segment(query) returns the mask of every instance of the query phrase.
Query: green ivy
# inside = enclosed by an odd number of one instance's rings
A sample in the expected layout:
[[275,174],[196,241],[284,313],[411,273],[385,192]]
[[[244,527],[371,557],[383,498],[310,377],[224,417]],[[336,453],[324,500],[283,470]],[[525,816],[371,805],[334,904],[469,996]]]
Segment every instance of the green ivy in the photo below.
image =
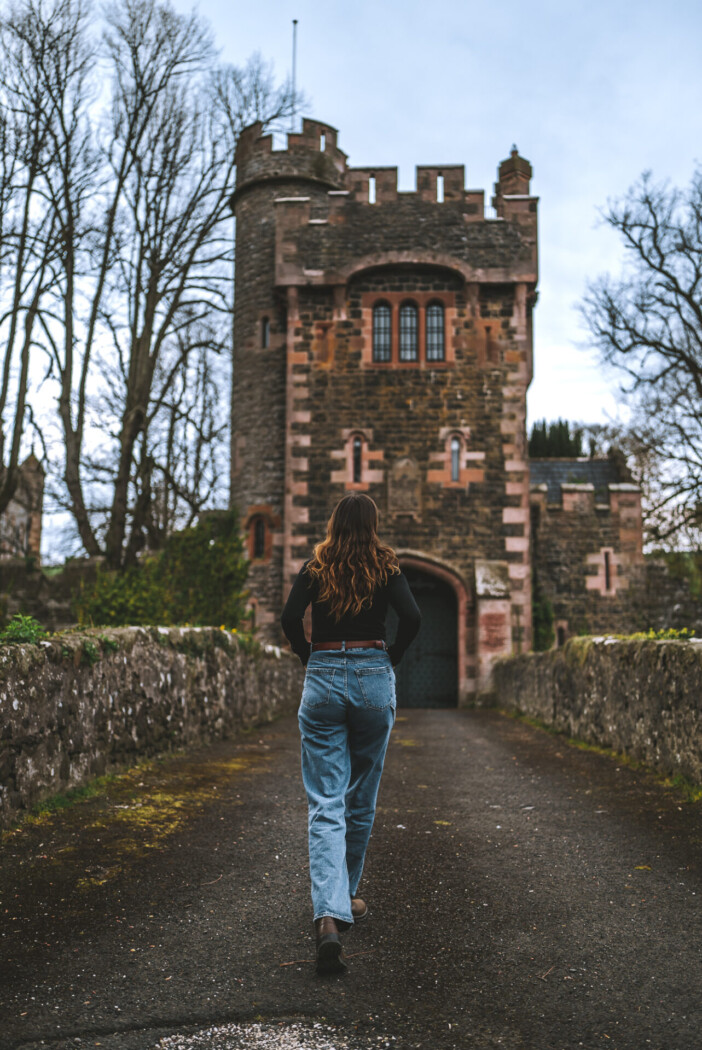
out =
[[535,651],[545,651],[551,649],[555,638],[554,627],[554,614],[552,605],[547,599],[543,597],[533,603],[533,646]]
[[555,616],[552,604],[542,591],[539,582],[538,576],[535,571],[533,576],[532,605],[533,649],[537,651],[545,651],[551,649],[555,640],[554,625]]
[[162,550],[123,572],[100,570],[93,585],[83,585],[74,600],[74,610],[80,624],[99,626],[148,625],[237,626],[245,614],[246,594],[244,589],[247,567],[236,514],[232,511],[207,517],[195,526],[171,535]]
[[101,650],[99,645],[94,641],[90,640],[86,640],[83,644],[81,657],[81,661],[91,667],[95,665],[101,656]]

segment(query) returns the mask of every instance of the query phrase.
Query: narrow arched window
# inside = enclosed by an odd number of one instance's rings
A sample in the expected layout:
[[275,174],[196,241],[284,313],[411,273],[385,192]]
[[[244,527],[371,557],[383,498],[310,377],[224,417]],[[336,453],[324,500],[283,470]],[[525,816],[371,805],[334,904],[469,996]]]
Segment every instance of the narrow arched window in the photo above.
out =
[[445,357],[444,307],[439,303],[432,303],[426,309],[426,356],[428,361],[443,361]]
[[461,444],[460,439],[455,435],[451,440],[450,444],[451,460],[451,482],[457,482],[460,480],[460,458]]
[[258,559],[263,558],[265,554],[266,538],[266,526],[264,518],[259,516],[254,519],[253,524],[253,535],[252,554],[254,559]]
[[353,438],[352,457],[352,475],[353,481],[356,485],[362,481],[362,451],[363,443],[360,435]]
[[399,319],[399,356],[401,361],[416,361],[418,357],[418,309],[413,303],[406,303],[400,306]]
[[270,342],[270,321],[268,317],[264,317],[261,322],[261,347],[265,349],[269,348]]
[[386,303],[377,303],[373,309],[373,360],[377,362],[389,362],[391,358],[392,328],[391,307]]

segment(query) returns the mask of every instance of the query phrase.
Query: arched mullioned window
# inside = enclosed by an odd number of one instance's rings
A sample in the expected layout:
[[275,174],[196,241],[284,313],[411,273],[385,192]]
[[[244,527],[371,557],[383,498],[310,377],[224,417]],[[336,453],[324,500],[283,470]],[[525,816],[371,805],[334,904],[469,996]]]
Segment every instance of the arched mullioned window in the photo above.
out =
[[357,484],[362,481],[362,459],[363,441],[361,437],[357,435],[353,438],[352,453],[352,477],[353,483]]
[[459,436],[452,436],[450,443],[451,480],[451,482],[458,482],[460,479],[460,464],[461,442]]
[[392,318],[391,307],[386,303],[382,302],[376,304],[373,309],[373,361],[378,362],[387,362],[391,361],[392,345]]
[[270,321],[268,317],[264,317],[261,321],[261,347],[266,350],[270,345]]
[[445,337],[444,306],[439,303],[431,303],[426,310],[426,361],[443,361],[445,357]]
[[253,519],[251,524],[252,532],[252,555],[254,559],[259,559],[265,557],[266,537],[266,524],[263,517],[258,516]]
[[400,361],[416,361],[418,357],[418,309],[414,303],[404,303],[400,306],[399,317],[399,355]]

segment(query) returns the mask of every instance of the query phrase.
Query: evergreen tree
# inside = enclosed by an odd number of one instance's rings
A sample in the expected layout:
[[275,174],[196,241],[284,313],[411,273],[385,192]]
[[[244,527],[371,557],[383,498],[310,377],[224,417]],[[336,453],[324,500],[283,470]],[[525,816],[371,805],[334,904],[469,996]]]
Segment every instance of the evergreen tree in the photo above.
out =
[[559,420],[551,422],[544,420],[534,423],[529,440],[528,449],[530,458],[577,458],[583,456],[582,445],[582,428],[575,426],[571,429],[571,424],[566,420]]

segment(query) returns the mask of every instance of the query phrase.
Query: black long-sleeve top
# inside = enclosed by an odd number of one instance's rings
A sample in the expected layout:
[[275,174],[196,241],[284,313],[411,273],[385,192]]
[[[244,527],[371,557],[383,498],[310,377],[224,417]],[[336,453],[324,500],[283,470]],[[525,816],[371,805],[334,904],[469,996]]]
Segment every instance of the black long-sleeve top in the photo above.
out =
[[337,623],[330,614],[328,604],[318,601],[318,581],[306,571],[308,562],[304,564],[293,585],[281,617],[281,625],[294,651],[305,666],[309,657],[310,647],[304,633],[303,618],[308,605],[312,603],[312,642],[386,640],[386,617],[389,605],[393,607],[399,618],[396,638],[387,648],[393,665],[397,665],[419,630],[421,614],[404,575],[399,573],[389,575],[387,581],[373,593],[371,604],[357,615],[346,613]]

